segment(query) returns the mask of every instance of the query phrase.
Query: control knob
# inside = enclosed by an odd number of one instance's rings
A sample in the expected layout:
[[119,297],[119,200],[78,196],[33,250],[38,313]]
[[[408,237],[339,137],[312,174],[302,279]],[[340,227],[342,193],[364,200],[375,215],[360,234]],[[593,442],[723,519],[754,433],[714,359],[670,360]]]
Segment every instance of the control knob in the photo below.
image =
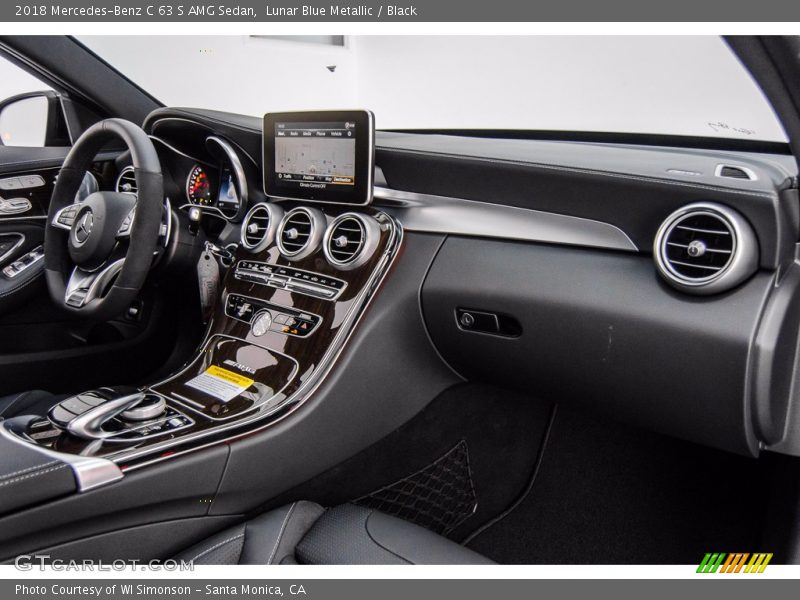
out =
[[272,324],[272,314],[267,310],[258,313],[252,323],[251,332],[256,337],[262,336],[268,332]]
[[124,411],[120,415],[122,419],[129,421],[144,421],[160,417],[166,411],[166,404],[163,398],[154,394],[147,394],[141,401]]

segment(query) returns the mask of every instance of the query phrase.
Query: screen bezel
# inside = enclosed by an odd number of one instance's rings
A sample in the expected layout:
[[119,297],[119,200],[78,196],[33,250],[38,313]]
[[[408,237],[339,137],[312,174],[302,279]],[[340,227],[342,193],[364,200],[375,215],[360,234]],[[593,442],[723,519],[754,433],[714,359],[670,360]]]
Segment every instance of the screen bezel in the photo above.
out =
[[[374,134],[374,114],[367,110],[336,110],[334,111],[303,111],[271,113],[264,114],[262,134],[262,163],[264,192],[270,198],[294,200],[319,203],[361,206],[370,204],[373,196],[373,184],[375,153]],[[276,123],[285,122],[316,123],[326,121],[354,121],[356,125],[356,147],[355,158],[356,170],[354,187],[347,189],[332,188],[324,190],[306,189],[286,186],[277,179],[274,166],[275,156],[275,139],[274,132]]]

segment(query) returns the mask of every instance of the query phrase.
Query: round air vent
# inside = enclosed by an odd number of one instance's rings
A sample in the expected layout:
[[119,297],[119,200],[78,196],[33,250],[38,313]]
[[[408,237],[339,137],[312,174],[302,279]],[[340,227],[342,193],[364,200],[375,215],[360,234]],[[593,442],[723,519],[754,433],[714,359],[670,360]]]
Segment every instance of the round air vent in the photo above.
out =
[[313,254],[319,247],[326,225],[325,216],[319,209],[299,207],[288,212],[280,224],[277,234],[277,244],[282,255],[291,260],[298,260]]
[[126,166],[120,173],[117,179],[115,187],[116,192],[136,194],[138,193],[138,186],[135,177],[134,166]]
[[710,294],[722,292],[732,288],[746,279],[756,271],[758,262],[758,243],[752,227],[739,213],[719,204],[709,203],[697,203],[686,206],[669,216],[659,229],[654,246],[654,254],[659,272],[674,287],[694,294]]
[[366,263],[373,254],[377,246],[380,234],[379,226],[373,218],[356,213],[345,213],[336,218],[327,229],[323,246],[325,255],[329,262],[340,269],[347,270],[356,268]]
[[277,205],[265,203],[258,203],[250,209],[243,221],[241,231],[241,245],[250,252],[255,253],[263,251],[274,241],[276,229],[284,214],[283,209]]

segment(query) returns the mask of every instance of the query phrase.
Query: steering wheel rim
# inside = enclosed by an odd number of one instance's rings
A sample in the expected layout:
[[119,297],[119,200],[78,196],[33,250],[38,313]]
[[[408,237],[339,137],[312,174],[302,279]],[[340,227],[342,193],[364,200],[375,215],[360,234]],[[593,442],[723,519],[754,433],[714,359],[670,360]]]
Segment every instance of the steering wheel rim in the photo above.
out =
[[[122,119],[107,119],[92,126],[77,140],[68,154],[59,173],[50,202],[44,241],[45,256],[44,266],[47,285],[53,301],[70,312],[86,317],[102,319],[118,315],[135,300],[145,281],[151,267],[159,236],[163,209],[163,185],[160,161],[152,141],[142,129],[133,123]],[[130,152],[138,190],[134,201],[131,195],[114,192],[95,192],[78,204],[73,201],[85,174],[90,168],[98,152],[112,139],[122,139]],[[119,237],[126,217],[135,215],[128,223],[128,247],[122,258]]]

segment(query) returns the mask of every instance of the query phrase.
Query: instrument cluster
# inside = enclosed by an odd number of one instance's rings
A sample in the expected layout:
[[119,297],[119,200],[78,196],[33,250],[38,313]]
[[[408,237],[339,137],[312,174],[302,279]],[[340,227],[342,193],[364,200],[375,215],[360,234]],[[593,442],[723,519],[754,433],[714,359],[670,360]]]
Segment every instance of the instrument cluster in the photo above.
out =
[[191,169],[186,177],[185,192],[187,201],[191,204],[199,206],[216,208],[227,218],[232,219],[238,214],[242,206],[242,191],[246,186],[246,182],[238,180],[234,170],[227,163],[223,163],[217,170],[197,163]]

